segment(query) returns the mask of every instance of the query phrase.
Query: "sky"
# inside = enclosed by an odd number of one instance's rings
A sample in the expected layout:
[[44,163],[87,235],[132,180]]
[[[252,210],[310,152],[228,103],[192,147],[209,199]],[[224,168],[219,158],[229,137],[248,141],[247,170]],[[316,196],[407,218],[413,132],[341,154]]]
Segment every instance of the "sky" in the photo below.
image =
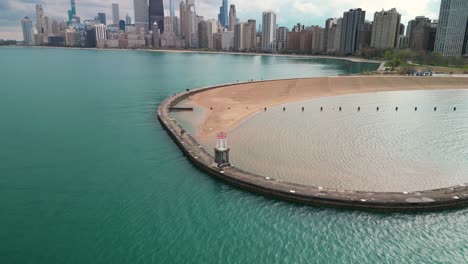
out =
[[[326,19],[330,17],[342,17],[344,11],[353,8],[363,8],[366,12],[366,20],[372,21],[374,12],[384,9],[396,8],[402,16],[402,22],[406,25],[408,21],[416,16],[423,15],[433,19],[437,19],[441,0],[324,0],[228,0],[229,5],[236,4],[237,17],[242,21],[252,18],[257,20],[257,24],[261,24],[261,16],[263,11],[272,10],[277,13],[277,24],[290,28],[297,23],[307,25],[317,25],[324,26]],[[67,18],[67,11],[70,7],[70,0],[0,0],[0,39],[11,39],[22,40],[21,19],[25,16],[30,16],[35,22],[35,5],[41,3],[47,16],[61,20]],[[123,19],[128,12],[133,21],[134,14],[133,7],[133,0],[76,0],[77,15],[83,19],[92,19],[100,12],[105,12],[108,22],[112,21],[111,4],[118,3],[120,8],[120,18]],[[196,0],[196,6],[197,14],[202,16],[206,19],[211,18],[216,19],[222,0]],[[169,13],[169,0],[163,0],[167,16]],[[180,14],[178,8],[180,0],[174,0],[176,8],[176,15]]]

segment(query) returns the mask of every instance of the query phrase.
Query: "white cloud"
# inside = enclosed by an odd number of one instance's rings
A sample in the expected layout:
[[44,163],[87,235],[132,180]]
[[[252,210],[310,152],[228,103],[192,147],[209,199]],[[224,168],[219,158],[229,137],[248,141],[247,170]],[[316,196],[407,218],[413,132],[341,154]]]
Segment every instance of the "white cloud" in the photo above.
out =
[[[331,17],[339,17],[348,9],[360,7],[367,11],[367,20],[373,20],[373,12],[395,7],[402,15],[402,22],[404,23],[418,15],[424,15],[433,19],[437,18],[440,4],[440,0],[420,0],[416,1],[402,0],[286,0],[231,0],[228,4],[235,4],[238,16],[242,21],[251,18],[256,19],[258,24],[261,24],[261,15],[263,11],[272,10],[277,13],[278,24],[290,27],[299,22],[306,25],[323,25],[326,18]],[[18,40],[22,38],[20,23],[21,18],[27,15],[34,17],[34,4],[39,3],[43,4],[46,13],[52,17],[65,19],[70,5],[70,0],[0,0],[0,38],[9,38],[16,34]],[[120,4],[120,14],[122,18],[128,13],[133,18],[133,0],[76,0],[77,14],[83,19],[93,18],[99,12],[105,12],[109,21],[111,20],[111,4],[115,2]],[[197,13],[207,18],[217,18],[222,0],[196,0]],[[168,14],[169,0],[164,0],[165,9]],[[176,10],[179,6],[180,0],[175,0]]]

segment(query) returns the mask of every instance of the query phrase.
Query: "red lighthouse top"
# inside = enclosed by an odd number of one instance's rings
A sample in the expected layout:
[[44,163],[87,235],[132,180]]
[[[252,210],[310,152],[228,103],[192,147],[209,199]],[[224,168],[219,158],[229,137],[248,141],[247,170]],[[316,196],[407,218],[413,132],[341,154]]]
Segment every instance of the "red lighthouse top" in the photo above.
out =
[[221,132],[217,134],[217,139],[226,139],[227,138],[227,134],[225,132]]

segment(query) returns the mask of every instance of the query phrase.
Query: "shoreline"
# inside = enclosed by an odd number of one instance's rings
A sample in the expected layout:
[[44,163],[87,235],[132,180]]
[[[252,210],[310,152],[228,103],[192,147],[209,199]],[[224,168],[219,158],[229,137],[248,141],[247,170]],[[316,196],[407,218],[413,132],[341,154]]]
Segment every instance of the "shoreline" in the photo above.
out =
[[[362,58],[354,57],[335,56],[319,55],[310,55],[288,54],[262,53],[252,53],[238,52],[210,51],[206,51],[186,49],[130,49],[108,48],[91,48],[69,47],[63,47],[41,46],[29,46],[26,48],[35,48],[58,49],[87,50],[106,51],[134,51],[149,52],[172,53],[183,53],[206,54],[218,54],[233,55],[256,56],[261,56],[284,57],[296,58],[311,59],[325,59],[344,60],[354,62],[366,63],[381,64],[383,63],[383,61],[375,60],[370,60]],[[17,47],[27,47],[25,46],[14,46]]]
[[265,109],[272,107],[300,101],[323,97],[352,94],[398,91],[421,90],[460,89],[468,89],[468,83],[466,77],[417,77],[395,76],[342,76],[338,77],[322,77],[275,80],[245,83],[241,85],[235,84],[229,84],[220,89],[213,89],[191,95],[188,99],[191,105],[202,108],[206,113],[202,122],[197,125],[197,132],[194,137],[202,140],[212,137],[216,131],[230,131],[244,121]]
[[[157,116],[161,124],[190,161],[198,168],[216,178],[243,189],[278,199],[306,204],[364,210],[402,211],[433,210],[464,206],[468,205],[468,184],[464,184],[432,190],[409,192],[372,192],[332,189],[328,189],[318,186],[308,186],[286,182],[247,172],[231,167],[220,170],[215,165],[213,156],[203,149],[196,139],[190,135],[183,133],[184,129],[171,116],[169,109],[184,100],[199,94],[208,93],[233,87],[238,90],[247,85],[273,82],[271,81],[262,81],[254,83],[228,84],[202,88],[182,93],[169,98],[162,102],[157,111]],[[463,83],[457,89],[467,89],[468,83]],[[303,79],[289,79],[288,81],[299,81]],[[337,77],[336,78],[346,79],[354,77]],[[443,83],[447,82],[449,78],[444,78]],[[277,80],[278,83],[286,80]]]

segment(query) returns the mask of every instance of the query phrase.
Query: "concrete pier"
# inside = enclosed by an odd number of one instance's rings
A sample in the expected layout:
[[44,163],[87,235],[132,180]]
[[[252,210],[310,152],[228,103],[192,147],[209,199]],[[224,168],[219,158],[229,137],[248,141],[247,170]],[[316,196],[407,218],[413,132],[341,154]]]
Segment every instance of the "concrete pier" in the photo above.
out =
[[[180,102],[197,93],[229,86],[246,84],[230,84],[203,88],[178,94],[161,103],[157,111],[157,116],[161,124],[190,161],[197,167],[212,176],[240,188],[271,197],[283,200],[307,204],[359,209],[402,211],[431,210],[464,206],[468,205],[468,183],[439,189],[414,192],[367,192],[348,190],[329,189],[318,186],[309,186],[285,182],[247,172],[231,167],[225,168],[221,171],[215,164],[213,156],[209,153],[190,135],[180,132],[185,130],[170,116],[170,109],[176,106]],[[236,151],[234,146],[232,151]]]

